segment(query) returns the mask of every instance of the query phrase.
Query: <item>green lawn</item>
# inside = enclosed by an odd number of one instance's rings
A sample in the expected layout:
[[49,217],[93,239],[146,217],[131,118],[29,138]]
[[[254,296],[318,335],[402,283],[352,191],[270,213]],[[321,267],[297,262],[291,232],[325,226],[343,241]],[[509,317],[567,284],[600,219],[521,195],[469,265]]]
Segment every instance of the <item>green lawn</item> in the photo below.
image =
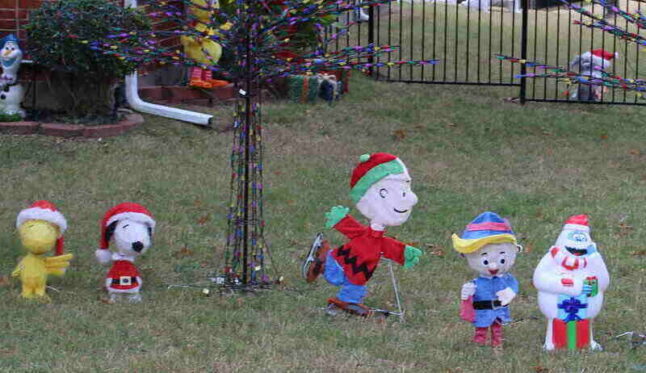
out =
[[[63,140],[38,136],[0,136],[1,197],[0,204],[0,274],[9,274],[21,254],[14,228],[16,213],[35,199],[51,199],[68,217],[67,250],[77,255],[65,278],[51,280],[53,302],[49,305],[25,303],[18,298],[18,284],[0,285],[0,370],[5,371],[305,371],[311,371],[590,372],[634,372],[646,370],[645,347],[631,351],[629,342],[611,337],[629,330],[645,331],[644,310],[646,191],[646,133],[641,108],[530,104],[523,107],[501,101],[514,90],[377,83],[355,75],[350,94],[334,106],[305,106],[279,102],[266,105],[266,230],[278,271],[287,279],[283,289],[248,297],[202,296],[199,289],[167,289],[168,285],[204,281],[211,271],[221,269],[229,183],[228,155],[231,133],[205,130],[191,125],[152,117],[128,135],[101,141]],[[343,317],[329,318],[319,309],[336,290],[323,282],[308,286],[299,277],[300,261],[313,235],[323,227],[323,212],[335,204],[349,204],[349,174],[360,154],[377,151],[395,152],[407,163],[420,201],[408,223],[390,233],[417,245],[426,252],[419,266],[407,271],[397,268],[407,315],[405,324],[392,320],[380,323]],[[597,339],[607,350],[599,353],[542,353],[541,348],[545,324],[537,306],[531,276],[536,264],[556,238],[566,217],[578,213],[591,214],[593,233],[613,277],[606,305],[596,324]],[[521,283],[521,292],[511,310],[517,322],[506,328],[506,347],[503,356],[494,357],[490,349],[471,345],[472,326],[457,319],[460,285],[473,277],[464,260],[451,250],[449,236],[487,208],[509,218],[527,250],[518,259],[514,273]],[[134,305],[109,305],[100,301],[103,270],[94,261],[101,215],[113,204],[129,200],[146,204],[159,222],[154,247],[138,262],[144,276],[144,303]],[[372,279],[369,305],[392,307],[393,299],[385,266]],[[229,118],[229,109],[221,109],[215,116]],[[338,234],[329,235],[336,244],[343,242]]]

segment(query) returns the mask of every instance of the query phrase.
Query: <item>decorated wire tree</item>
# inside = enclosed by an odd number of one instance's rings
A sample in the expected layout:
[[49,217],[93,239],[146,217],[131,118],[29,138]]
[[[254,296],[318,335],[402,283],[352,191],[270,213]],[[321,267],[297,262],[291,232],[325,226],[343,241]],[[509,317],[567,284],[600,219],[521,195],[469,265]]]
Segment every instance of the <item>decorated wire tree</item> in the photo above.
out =
[[[368,71],[371,67],[434,64],[435,60],[375,62],[383,54],[393,52],[397,47],[386,45],[347,46],[336,50],[330,50],[331,43],[348,33],[354,22],[341,24],[336,20],[344,18],[352,19],[359,9],[379,6],[393,0],[368,0],[352,2],[341,0],[223,0],[219,3],[202,0],[186,0],[168,1],[148,0],[142,4],[151,18],[177,25],[173,30],[147,32],[125,29],[116,29],[104,38],[90,43],[92,48],[105,54],[140,65],[161,64],[185,65],[211,70],[214,74],[235,84],[238,94],[233,124],[234,136],[231,158],[231,197],[228,215],[228,229],[224,262],[224,273],[217,277],[221,285],[239,288],[268,286],[277,279],[270,279],[267,269],[269,251],[264,236],[265,222],[263,216],[263,154],[261,109],[263,85],[278,79],[296,75],[313,75],[324,71],[347,70]],[[218,65],[215,58],[209,58],[213,63],[201,64],[187,57],[184,51],[162,45],[160,39],[176,36],[218,43],[229,57],[227,65]],[[190,7],[209,12],[210,18],[206,24],[195,17],[194,12],[186,12]],[[209,49],[201,48],[208,60]],[[350,17],[340,17],[348,12]],[[201,22],[202,27],[194,27]]]
[[[568,86],[577,85],[599,90],[608,89],[618,89],[635,92],[638,98],[642,98],[646,92],[646,80],[640,79],[630,79],[613,74],[598,66],[592,72],[583,70],[576,63],[568,67],[545,64],[539,61],[528,61],[521,58],[503,55],[495,55],[499,60],[522,64],[528,68],[534,68],[534,72],[527,72],[516,76],[516,78],[524,79],[549,78],[563,82]],[[598,15],[582,6],[566,0],[558,0],[569,9],[583,16],[587,20],[574,20],[573,24],[592,29],[597,29],[623,40],[642,46],[646,46],[646,37],[638,32],[646,28],[646,16],[639,10],[632,12],[617,7],[614,2],[603,0],[590,0],[589,3],[600,5],[604,11],[604,15]],[[637,28],[637,32],[629,31],[627,27],[622,27],[615,22],[611,21],[607,14],[614,14],[623,19],[629,24]]]

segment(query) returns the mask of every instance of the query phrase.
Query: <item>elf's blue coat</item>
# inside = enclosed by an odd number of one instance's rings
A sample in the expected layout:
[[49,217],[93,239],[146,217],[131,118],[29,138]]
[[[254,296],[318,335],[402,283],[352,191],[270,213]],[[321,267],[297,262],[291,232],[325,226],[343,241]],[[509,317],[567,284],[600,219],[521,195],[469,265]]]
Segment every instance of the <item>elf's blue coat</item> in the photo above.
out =
[[[519,290],[518,282],[512,274],[506,273],[501,276],[487,277],[480,276],[472,281],[476,286],[476,290],[472,301],[489,301],[498,299],[497,292],[508,287],[512,289],[517,294]],[[511,321],[510,313],[508,305],[497,309],[483,310],[475,310],[476,317],[473,323],[475,327],[488,327],[492,325],[496,319],[500,319],[503,324]]]

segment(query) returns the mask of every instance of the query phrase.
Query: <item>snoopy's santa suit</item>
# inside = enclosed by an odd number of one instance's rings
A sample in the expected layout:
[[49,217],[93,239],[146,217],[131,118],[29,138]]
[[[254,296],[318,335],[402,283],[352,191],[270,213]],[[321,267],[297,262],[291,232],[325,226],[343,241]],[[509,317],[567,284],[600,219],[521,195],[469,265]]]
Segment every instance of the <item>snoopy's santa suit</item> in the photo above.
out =
[[121,254],[117,252],[113,253],[109,250],[110,236],[107,232],[109,225],[120,220],[127,220],[139,222],[145,224],[154,229],[155,223],[150,212],[143,206],[135,203],[127,202],[118,205],[107,211],[102,220],[101,225],[101,240],[99,249],[96,252],[97,259],[102,263],[108,263],[112,260],[112,266],[106,276],[105,285],[109,293],[138,293],[142,284],[142,278],[137,268],[134,263],[135,257]]
[[577,215],[569,218],[565,223],[564,227],[555,244],[541,260],[534,272],[533,283],[538,291],[538,301],[540,310],[548,319],[547,331],[544,349],[551,350],[557,348],[580,349],[585,348],[602,349],[593,339],[591,322],[601,310],[603,303],[603,295],[609,284],[609,274],[603,260],[591,238],[588,217],[584,215]]

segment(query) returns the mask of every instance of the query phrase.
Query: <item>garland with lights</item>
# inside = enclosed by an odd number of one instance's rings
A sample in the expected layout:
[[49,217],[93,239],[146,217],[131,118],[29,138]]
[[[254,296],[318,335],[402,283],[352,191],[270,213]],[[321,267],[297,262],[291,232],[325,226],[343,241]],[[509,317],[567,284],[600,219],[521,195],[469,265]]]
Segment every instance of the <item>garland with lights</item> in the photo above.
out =
[[[646,91],[646,80],[638,79],[627,79],[607,72],[599,68],[595,70],[599,76],[592,76],[575,72],[563,67],[547,65],[539,62],[528,61],[520,58],[502,55],[495,55],[498,60],[516,63],[544,71],[540,73],[517,74],[515,78],[547,78],[559,80],[569,85],[576,84],[613,89],[621,89],[625,91],[634,91],[639,99],[643,99]],[[581,6],[565,0],[558,0],[570,9],[590,19],[589,21],[574,20],[573,23],[588,28],[601,30],[619,38],[642,46],[646,45],[646,37],[609,23],[602,17],[594,14]],[[646,17],[641,11],[629,12],[603,0],[586,1],[601,6],[608,11],[617,15],[634,25],[640,30],[646,28]]]

